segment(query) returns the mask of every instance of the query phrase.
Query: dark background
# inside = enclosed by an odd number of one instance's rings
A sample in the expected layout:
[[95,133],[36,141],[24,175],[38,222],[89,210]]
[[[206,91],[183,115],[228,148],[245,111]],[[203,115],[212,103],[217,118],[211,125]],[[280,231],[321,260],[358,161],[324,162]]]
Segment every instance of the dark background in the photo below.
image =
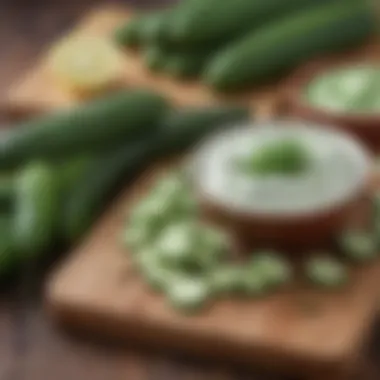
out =
[[[93,343],[86,339],[77,339],[62,333],[51,326],[42,309],[41,285],[45,272],[27,269],[20,284],[6,290],[0,297],[0,380],[129,380],[267,380],[282,379],[282,377],[256,373],[227,367],[220,363],[203,363],[178,357],[161,352],[154,353],[134,347],[121,348]],[[32,65],[44,47],[57,36],[75,23],[88,10],[97,5],[111,3],[106,1],[84,0],[0,0],[0,97],[10,83],[26,69]],[[380,379],[380,342],[380,333],[374,330],[371,352],[368,356],[372,358],[368,373],[359,377],[361,380],[372,379]],[[174,0],[125,0],[117,2],[142,7],[155,6],[172,2]]]

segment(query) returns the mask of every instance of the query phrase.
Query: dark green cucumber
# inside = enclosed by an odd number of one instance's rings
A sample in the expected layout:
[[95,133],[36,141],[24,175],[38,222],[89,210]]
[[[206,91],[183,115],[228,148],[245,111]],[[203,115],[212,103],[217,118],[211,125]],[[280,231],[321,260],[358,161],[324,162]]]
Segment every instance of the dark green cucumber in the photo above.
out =
[[167,23],[169,19],[172,9],[161,9],[163,10],[154,11],[147,15],[143,23],[141,23],[139,33],[140,31],[141,41],[146,44],[159,44],[163,43],[167,41],[166,32]]
[[223,128],[233,123],[249,119],[249,112],[247,108],[241,107],[221,107],[219,108],[196,108],[169,112],[162,120],[159,133],[157,135],[135,144],[121,147],[96,159],[84,175],[79,180],[68,195],[67,202],[64,209],[63,228],[66,238],[70,242],[74,242],[85,234],[91,226],[104,207],[120,181],[132,178],[146,164],[152,159],[157,159],[172,154],[178,153],[190,147],[209,133],[219,128]]
[[3,213],[9,213],[13,210],[14,200],[15,181],[13,175],[7,175],[5,176],[0,176],[0,212]]
[[302,11],[275,22],[245,36],[217,54],[207,67],[204,74],[204,82],[219,90],[235,90],[273,80],[282,75],[304,61],[322,54],[340,51],[352,46],[361,44],[374,32],[376,25],[376,19],[366,1],[346,0]]
[[179,52],[177,53],[168,54],[164,68],[164,71],[174,77],[182,79],[195,78],[202,73],[202,71],[206,64],[212,57],[212,52],[201,53],[203,52],[195,52],[183,53]]
[[88,155],[81,155],[70,158],[65,158],[59,162],[54,162],[55,169],[58,173],[59,180],[60,184],[61,194],[67,192],[86,171],[91,164],[94,159]]
[[67,196],[67,201],[64,208],[63,222],[63,232],[68,242],[74,242],[82,237],[92,225],[121,181],[129,179],[141,169],[148,160],[152,153],[154,144],[154,140],[148,139],[144,141],[127,145],[123,145],[118,148],[104,154],[95,159],[86,172],[73,187]]
[[210,41],[223,40],[228,40],[244,34],[266,23],[298,10],[313,6],[317,3],[319,5],[326,2],[330,3],[333,0],[272,0],[268,1],[256,0],[235,0],[231,1],[219,0],[194,0],[180,6],[174,17],[170,21],[168,34],[172,40],[183,43],[201,44]]
[[156,43],[165,39],[164,34],[165,33],[166,19],[170,9],[160,10],[147,12],[137,15],[116,29],[113,36],[116,43],[121,46],[128,47],[140,47],[146,44]]
[[1,215],[0,218],[0,282],[6,278],[8,279],[9,277],[20,264],[20,258],[16,251],[14,242],[13,233],[13,218],[10,216],[5,216]]
[[161,46],[157,45],[149,45],[144,48],[143,55],[143,59],[145,66],[153,72],[159,72],[163,70],[165,66],[167,58],[167,55],[165,51]]
[[141,40],[139,32],[139,26],[142,21],[143,17],[135,16],[120,26],[114,31],[113,38],[117,45],[124,47],[137,47],[141,45]]
[[118,144],[122,141],[126,142],[144,135],[149,135],[154,131],[159,120],[167,107],[167,103],[161,96],[145,90],[130,90],[114,94],[85,104],[77,107],[49,115],[23,123],[17,127],[4,132],[0,142],[0,164],[6,167],[18,165],[36,158],[48,158],[93,152],[106,147]]
[[54,166],[40,162],[32,162],[23,168],[18,175],[15,188],[14,236],[16,248],[19,253],[25,257],[36,257],[50,247],[54,240],[58,221],[57,220],[60,208],[60,197],[58,173],[55,171]]
[[220,129],[230,127],[236,124],[249,121],[250,115],[249,108],[242,106],[220,106],[216,107],[195,107],[169,111],[162,121],[160,131],[160,137],[157,142],[155,147],[158,155],[162,155],[175,154],[187,149],[209,134]]

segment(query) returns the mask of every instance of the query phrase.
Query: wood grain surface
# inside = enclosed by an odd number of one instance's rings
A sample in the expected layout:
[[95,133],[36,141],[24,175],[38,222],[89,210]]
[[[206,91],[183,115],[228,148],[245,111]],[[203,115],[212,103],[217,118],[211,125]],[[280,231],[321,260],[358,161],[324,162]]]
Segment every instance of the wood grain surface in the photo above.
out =
[[[284,377],[227,367],[222,363],[196,361],[159,352],[149,352],[133,346],[122,348],[112,345],[97,345],[89,339],[78,339],[61,333],[52,326],[47,319],[41,305],[41,284],[45,279],[46,271],[28,267],[23,273],[21,285],[10,287],[1,294],[0,301],[0,380],[35,380],[48,379],[65,380],[69,379],[94,380],[254,380],[284,380]],[[89,9],[100,2],[92,0],[71,1],[63,0],[1,0],[0,5],[0,97],[6,92],[7,88],[25,69],[30,67],[49,42],[77,21]],[[380,379],[380,331],[375,330],[373,334],[367,374],[359,377],[360,380]],[[149,1],[136,0],[134,5],[145,6],[157,5],[164,0]],[[124,4],[131,5],[126,0]]]

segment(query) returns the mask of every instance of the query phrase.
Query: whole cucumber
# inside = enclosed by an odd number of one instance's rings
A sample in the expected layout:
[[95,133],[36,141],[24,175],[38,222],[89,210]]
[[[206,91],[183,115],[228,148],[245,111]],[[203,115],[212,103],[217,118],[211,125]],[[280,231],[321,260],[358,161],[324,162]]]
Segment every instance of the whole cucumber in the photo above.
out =
[[8,279],[11,274],[16,270],[20,263],[20,258],[15,248],[15,243],[13,237],[13,217],[1,215],[0,218],[0,281]]
[[144,48],[143,55],[143,60],[146,67],[153,72],[158,72],[162,71],[165,66],[167,58],[167,54],[163,48],[161,46],[157,45],[148,45]]
[[14,238],[17,251],[25,257],[37,257],[51,246],[55,236],[58,223],[57,218],[59,214],[60,206],[60,194],[58,174],[54,169],[54,166],[41,162],[32,162],[24,167],[20,172],[16,181],[15,190]]
[[158,133],[138,143],[125,145],[98,158],[92,163],[86,172],[79,180],[68,195],[66,204],[64,209],[63,228],[67,241],[74,242],[81,238],[88,230],[103,209],[113,192],[122,179],[130,179],[135,175],[147,164],[153,159],[158,159],[173,154],[181,152],[185,149],[189,148],[203,137],[219,128],[224,128],[233,123],[249,120],[249,110],[244,107],[228,107],[205,108],[191,108],[168,112],[162,120]]
[[174,17],[171,18],[168,27],[168,34],[172,40],[186,44],[201,44],[212,41],[230,40],[257,28],[266,23],[298,10],[317,4],[330,3],[333,0],[269,0],[265,1],[259,0],[193,0],[180,6]]
[[167,17],[171,9],[160,10],[145,12],[133,17],[115,30],[113,36],[116,43],[121,46],[128,47],[140,47],[148,43],[149,44],[159,42],[165,40],[165,29]]
[[141,45],[141,39],[139,31],[139,27],[143,19],[143,16],[135,16],[124,23],[120,26],[114,31],[113,38],[117,45],[124,47],[128,47],[132,48],[137,47]]
[[202,73],[202,71],[206,64],[212,57],[212,52],[190,52],[185,53],[180,52],[168,54],[164,67],[164,71],[174,77],[182,79],[190,79],[195,78]]
[[60,191],[63,196],[67,192],[86,171],[91,164],[94,158],[89,155],[79,155],[69,158],[65,157],[65,158],[57,162],[53,163],[56,171],[59,173]]
[[14,176],[8,174],[4,176],[0,176],[0,212],[3,213],[7,214],[12,212],[13,211],[14,201],[14,197],[15,183]]
[[158,155],[166,155],[179,153],[186,149],[190,148],[200,140],[209,134],[220,129],[228,128],[237,124],[249,121],[250,117],[250,112],[248,107],[240,106],[218,106],[214,107],[195,107],[179,109],[169,111],[163,119],[160,128],[160,137],[157,141],[155,148]]
[[340,51],[352,46],[358,45],[365,41],[374,31],[376,26],[376,19],[366,1],[347,0],[313,8],[299,12],[244,36],[239,40],[217,54],[207,67],[203,76],[204,82],[218,90],[236,90],[276,79],[299,64],[318,55]]
[[63,111],[58,112],[23,123],[16,128],[4,131],[0,143],[0,165],[7,167],[19,165],[32,159],[49,158],[94,151],[118,144],[122,141],[128,141],[144,135],[149,135],[154,131],[159,120],[167,107],[166,101],[160,95],[144,90],[131,90],[118,93]]
[[118,148],[104,154],[95,159],[90,166],[68,194],[66,203],[64,209],[63,222],[63,232],[68,242],[74,242],[81,238],[87,231],[101,212],[112,194],[122,180],[127,180],[137,173],[150,158],[155,144],[154,139],[146,139],[144,141],[126,145],[122,145]]

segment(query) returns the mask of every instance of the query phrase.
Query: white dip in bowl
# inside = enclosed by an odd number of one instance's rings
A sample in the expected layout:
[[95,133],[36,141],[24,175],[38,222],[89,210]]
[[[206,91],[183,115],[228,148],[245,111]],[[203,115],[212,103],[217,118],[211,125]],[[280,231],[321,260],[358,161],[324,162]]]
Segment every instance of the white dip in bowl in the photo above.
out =
[[[298,121],[276,121],[235,127],[216,134],[208,138],[196,149],[192,163],[192,175],[197,189],[205,197],[213,202],[231,209],[238,213],[247,214],[272,215],[288,217],[294,215],[299,216],[327,211],[351,200],[365,187],[370,174],[371,160],[365,149],[351,136],[343,132],[318,125],[305,123]],[[290,139],[300,142],[308,150],[310,158],[307,170],[297,175],[274,174],[263,176],[245,173],[236,166],[237,161],[250,157],[253,153],[269,142]]]

